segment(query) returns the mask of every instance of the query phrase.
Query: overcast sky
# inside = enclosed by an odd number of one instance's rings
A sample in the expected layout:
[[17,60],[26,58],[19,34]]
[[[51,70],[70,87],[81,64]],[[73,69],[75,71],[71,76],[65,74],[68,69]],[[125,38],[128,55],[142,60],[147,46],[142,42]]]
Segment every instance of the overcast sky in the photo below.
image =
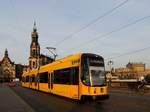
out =
[[[29,50],[30,45],[31,41],[31,34],[33,27],[34,20],[36,21],[38,33],[39,33],[39,41],[41,48],[41,53],[49,55],[49,52],[44,47],[56,47],[59,58],[61,58],[74,53],[85,52],[90,52],[98,54],[104,57],[106,62],[108,61],[107,59],[112,57],[116,57],[120,55],[150,46],[150,18],[148,18],[122,30],[115,32],[101,38],[101,36],[106,34],[127,24],[129,24],[139,19],[150,15],[150,0],[130,0],[120,7],[108,15],[104,17],[100,20],[78,33],[74,33],[98,17],[104,14],[113,8],[125,1],[126,0],[0,0],[0,59],[2,59],[4,52],[7,47],[11,60],[17,63],[28,64]],[[127,55],[112,59],[115,67],[120,67],[125,66],[129,62],[142,62],[147,64],[147,68],[150,68],[150,49],[130,55]],[[65,39],[68,35],[73,35],[64,41],[60,42],[60,41]],[[96,41],[87,42],[97,37]]]

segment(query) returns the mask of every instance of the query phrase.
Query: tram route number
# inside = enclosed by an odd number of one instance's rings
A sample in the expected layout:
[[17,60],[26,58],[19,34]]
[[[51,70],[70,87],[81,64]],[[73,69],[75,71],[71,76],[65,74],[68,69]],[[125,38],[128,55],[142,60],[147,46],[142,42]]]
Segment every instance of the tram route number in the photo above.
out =
[[74,60],[72,61],[72,65],[77,64],[80,62],[80,59],[76,60]]

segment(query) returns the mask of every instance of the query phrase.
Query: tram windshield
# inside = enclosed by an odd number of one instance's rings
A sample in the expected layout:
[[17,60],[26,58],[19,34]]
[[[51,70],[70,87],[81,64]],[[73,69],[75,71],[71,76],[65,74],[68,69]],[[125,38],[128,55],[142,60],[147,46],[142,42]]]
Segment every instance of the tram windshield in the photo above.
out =
[[91,66],[89,67],[90,71],[90,78],[91,86],[104,85],[105,81],[104,83],[105,79],[104,72],[104,67],[99,67]]
[[82,81],[85,85],[92,86],[101,86],[105,85],[105,78],[104,69],[105,71],[104,66],[104,62],[102,57],[95,55],[93,57],[93,55],[89,57],[88,56],[84,56],[84,58],[82,58],[82,75],[81,77]]

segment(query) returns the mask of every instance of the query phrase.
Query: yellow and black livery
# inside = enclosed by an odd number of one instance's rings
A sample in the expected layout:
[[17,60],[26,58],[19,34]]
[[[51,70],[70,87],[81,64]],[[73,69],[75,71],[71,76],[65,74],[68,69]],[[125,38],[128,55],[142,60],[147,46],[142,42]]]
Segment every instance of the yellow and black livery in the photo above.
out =
[[78,100],[82,100],[88,98],[95,100],[100,99],[107,99],[108,97],[108,90],[105,81],[105,72],[104,61],[103,57],[100,56],[96,54],[86,53],[82,53],[78,54],[72,55],[49,64],[42,66],[37,69],[32,70],[27,72],[24,72],[22,76],[22,86],[25,87],[54,94],[72,99]]

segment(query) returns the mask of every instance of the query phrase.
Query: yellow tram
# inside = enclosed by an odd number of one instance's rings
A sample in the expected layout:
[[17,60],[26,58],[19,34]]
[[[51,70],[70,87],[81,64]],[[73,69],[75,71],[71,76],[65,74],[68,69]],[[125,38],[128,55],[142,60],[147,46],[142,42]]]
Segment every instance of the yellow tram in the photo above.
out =
[[82,53],[78,54],[72,55],[49,64],[42,66],[37,69],[34,69],[30,71],[23,73],[22,78],[22,86],[25,87],[54,94],[72,99],[80,100],[89,99],[97,100],[98,99],[108,99],[109,95],[108,96],[108,91],[105,80],[105,72],[104,61],[103,57],[100,56],[95,54],[87,53]]

